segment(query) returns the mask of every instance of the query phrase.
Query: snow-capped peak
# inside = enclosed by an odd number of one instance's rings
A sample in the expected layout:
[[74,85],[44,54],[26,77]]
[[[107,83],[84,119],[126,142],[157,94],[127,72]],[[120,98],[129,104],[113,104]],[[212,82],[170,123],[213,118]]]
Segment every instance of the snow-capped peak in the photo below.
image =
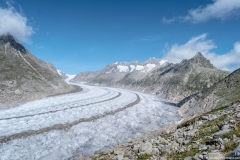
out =
[[160,59],[159,64],[162,65],[168,61],[166,60],[161,60]]
[[127,66],[122,65],[118,65],[117,67],[120,73],[121,72],[129,72],[129,67]]
[[62,75],[60,70],[57,69],[58,74],[61,75]]
[[160,59],[153,57],[151,59],[150,57],[147,61],[143,62],[136,61],[128,62],[122,62],[116,61],[113,65],[109,65],[107,69],[106,67],[105,73],[110,74],[110,73],[123,72],[131,72],[138,71],[146,73],[152,71],[155,67],[160,66],[167,62],[168,61]]
[[77,75],[70,75],[57,69],[58,74],[66,81],[69,81],[75,77]]

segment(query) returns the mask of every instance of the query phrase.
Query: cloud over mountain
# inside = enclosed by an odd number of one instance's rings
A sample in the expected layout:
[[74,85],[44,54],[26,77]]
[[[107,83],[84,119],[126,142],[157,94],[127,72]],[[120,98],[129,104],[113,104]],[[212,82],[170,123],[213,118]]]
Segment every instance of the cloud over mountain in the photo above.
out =
[[34,30],[32,26],[28,24],[28,20],[27,17],[17,11],[13,6],[9,5],[8,6],[7,8],[4,8],[0,6],[0,35],[8,34],[9,33],[11,34],[18,39],[23,42],[30,43],[30,37],[34,32]]
[[240,42],[236,42],[234,45],[232,50],[224,54],[220,55],[217,54],[211,51],[213,49],[217,47],[212,40],[206,39],[207,38],[207,34],[206,33],[199,36],[193,37],[187,42],[184,44],[174,44],[170,46],[167,45],[164,50],[165,56],[162,58],[168,60],[173,63],[177,63],[181,61],[183,59],[188,59],[194,56],[197,52],[201,52],[205,57],[211,61],[214,66],[220,69],[227,70],[233,70],[240,67],[239,60],[240,62]]

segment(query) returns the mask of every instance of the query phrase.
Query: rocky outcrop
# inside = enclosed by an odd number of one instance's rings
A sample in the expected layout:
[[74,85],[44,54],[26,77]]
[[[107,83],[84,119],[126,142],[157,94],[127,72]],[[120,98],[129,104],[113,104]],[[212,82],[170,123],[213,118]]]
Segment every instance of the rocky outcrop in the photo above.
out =
[[0,37],[0,107],[9,107],[24,103],[25,102],[45,97],[51,95],[72,91],[73,87],[69,86],[58,74],[56,68],[50,63],[45,62],[37,58],[32,54],[21,44],[11,35],[4,35]]
[[[166,129],[160,133],[149,138],[145,136],[141,138],[120,145],[108,151],[94,155],[94,156],[87,159],[97,159],[101,160],[106,159],[119,159],[123,160],[138,159],[165,160],[170,159],[199,160],[203,160],[207,159],[211,160],[216,159],[224,159],[227,157],[238,159],[240,158],[239,150],[240,138],[240,117],[237,116],[240,112],[240,103],[235,103],[234,105],[214,110],[203,115],[195,118],[188,121],[185,121],[170,130]],[[84,159],[83,157],[78,159]]]
[[213,109],[216,108],[228,105],[235,102],[240,100],[240,69],[237,69],[229,75],[215,84],[209,88],[204,90],[199,93],[190,96],[186,98],[179,102],[180,111],[182,115],[186,118],[189,118],[200,115]]
[[125,62],[117,62],[113,64],[109,65],[102,70],[94,72],[87,72],[78,74],[72,81],[75,82],[83,82],[96,85],[100,85],[118,87],[136,90],[158,95],[171,101],[176,103],[187,97],[191,95],[199,92],[210,87],[217,82],[227,76],[230,72],[220,70],[214,67],[201,53],[197,53],[192,59],[186,60],[182,60],[182,62],[177,64],[172,64],[159,59],[154,59],[152,58],[145,62],[140,64],[139,62],[133,62],[129,63]]

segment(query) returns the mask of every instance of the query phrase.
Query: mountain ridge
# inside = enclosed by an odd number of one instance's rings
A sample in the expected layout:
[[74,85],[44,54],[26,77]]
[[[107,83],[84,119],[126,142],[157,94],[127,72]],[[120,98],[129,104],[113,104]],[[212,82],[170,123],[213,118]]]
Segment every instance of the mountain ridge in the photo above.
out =
[[195,117],[203,113],[208,112],[213,109],[223,107],[227,105],[230,105],[239,101],[240,97],[240,69],[237,69],[227,76],[209,88],[188,97],[187,97],[178,103],[178,106],[182,108],[180,108],[180,113],[185,117]]
[[[136,70],[137,65],[134,63],[136,65],[135,70],[131,70],[128,68],[123,68],[120,73],[116,72],[117,65],[122,64],[128,64],[125,62],[123,63],[119,62],[112,64],[108,65],[102,70],[94,72],[84,72],[77,75],[72,81],[77,83],[82,82],[90,84],[97,85],[117,87],[123,88],[132,89],[158,95],[173,102],[177,103],[186,97],[210,87],[212,85],[228,75],[231,72],[220,70],[214,67],[209,60],[207,60],[199,51],[194,57],[188,60],[182,60],[180,63],[174,64],[165,61],[158,59],[150,58],[150,60],[157,60],[158,64],[152,65],[154,66],[149,65],[151,69],[150,70],[144,69],[142,66],[141,70]],[[147,66],[147,61],[142,63]],[[130,65],[131,61],[128,65]]]
[[11,35],[9,34],[0,36],[0,98],[0,107],[9,107],[18,105],[23,103],[29,101],[42,98],[47,96],[61,93],[68,92],[74,89],[74,88],[70,86],[59,76],[55,67],[50,63],[45,62],[41,60],[36,57],[31,53]]

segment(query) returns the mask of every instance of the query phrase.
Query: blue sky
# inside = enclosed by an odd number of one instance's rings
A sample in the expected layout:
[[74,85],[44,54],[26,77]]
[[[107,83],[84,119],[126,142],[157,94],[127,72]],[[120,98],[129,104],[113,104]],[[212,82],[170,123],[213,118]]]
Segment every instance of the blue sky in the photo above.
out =
[[9,20],[9,24],[2,27],[1,18],[0,19],[0,34],[7,32],[11,33],[16,37],[35,55],[41,59],[53,63],[59,69],[68,73],[73,74],[85,71],[91,71],[101,69],[106,65],[118,61],[131,61],[135,60],[144,61],[151,57],[162,58],[174,63],[178,63],[184,58],[190,58],[200,51],[219,68],[227,70],[233,70],[240,67],[240,35],[240,0],[203,0],[199,1],[187,0],[183,1],[175,0],[103,0],[43,0],[39,1],[27,0],[16,0],[14,1],[1,1],[0,13],[10,19],[12,18],[22,26],[18,27]]

